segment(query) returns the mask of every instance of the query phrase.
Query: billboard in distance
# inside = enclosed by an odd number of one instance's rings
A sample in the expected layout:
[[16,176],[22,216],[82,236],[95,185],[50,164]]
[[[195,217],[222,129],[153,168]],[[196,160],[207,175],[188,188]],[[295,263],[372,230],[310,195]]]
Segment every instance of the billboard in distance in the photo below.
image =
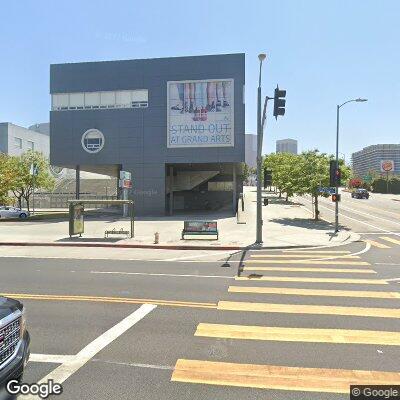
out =
[[217,80],[173,81],[167,82],[167,131],[167,148],[200,147],[234,147],[234,84],[233,79],[221,79]]

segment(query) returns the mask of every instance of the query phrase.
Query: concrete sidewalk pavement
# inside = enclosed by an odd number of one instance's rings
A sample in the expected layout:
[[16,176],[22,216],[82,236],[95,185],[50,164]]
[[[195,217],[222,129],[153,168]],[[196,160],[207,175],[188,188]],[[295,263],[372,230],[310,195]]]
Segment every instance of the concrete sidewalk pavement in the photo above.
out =
[[[104,239],[104,231],[112,229],[129,229],[130,221],[116,216],[103,217],[99,219],[89,218],[85,220],[85,232],[82,238],[77,237],[69,238],[68,231],[68,221],[64,220],[1,222],[0,227],[0,244],[53,245],[138,247],[213,249],[233,250],[252,246],[255,240],[256,224],[256,193],[254,187],[246,187],[244,192],[245,200],[245,214],[246,224],[238,224],[236,218],[225,214],[213,215],[194,215],[186,217],[180,216],[148,218],[139,218],[135,223],[135,237],[131,239],[120,237]],[[262,247],[271,248],[309,246],[324,246],[339,245],[358,240],[359,236],[347,231],[343,231],[334,236],[332,225],[324,221],[316,222],[312,220],[309,211],[299,203],[286,202],[269,193],[263,193],[270,198],[269,206],[263,206],[263,216],[264,220],[263,233],[264,242]],[[218,220],[219,240],[213,240],[206,236],[202,238],[195,236],[181,241],[181,234],[184,219]],[[154,245],[154,235],[157,231],[159,235],[159,245]]]

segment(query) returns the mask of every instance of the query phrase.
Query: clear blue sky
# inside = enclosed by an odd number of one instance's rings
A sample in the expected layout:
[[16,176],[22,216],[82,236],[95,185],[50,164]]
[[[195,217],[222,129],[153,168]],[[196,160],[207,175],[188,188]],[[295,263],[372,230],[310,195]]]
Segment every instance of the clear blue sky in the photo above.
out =
[[0,40],[0,121],[7,121],[26,126],[36,122],[48,121],[49,115],[49,63],[177,56],[241,52],[246,53],[246,133],[254,133],[256,125],[256,90],[258,74],[257,53],[266,52],[269,57],[263,68],[263,95],[272,94],[277,83],[288,91],[286,116],[276,121],[269,113],[264,151],[274,151],[276,139],[289,137],[298,139],[300,150],[315,148],[328,152],[333,152],[335,139],[336,104],[358,96],[369,98],[368,103],[350,104],[341,109],[341,150],[348,158],[350,153],[364,146],[376,143],[400,143],[400,85],[400,0],[337,0],[333,1],[311,0],[239,0],[163,1],[105,0],[87,1],[68,1],[27,0],[3,2],[1,9]]

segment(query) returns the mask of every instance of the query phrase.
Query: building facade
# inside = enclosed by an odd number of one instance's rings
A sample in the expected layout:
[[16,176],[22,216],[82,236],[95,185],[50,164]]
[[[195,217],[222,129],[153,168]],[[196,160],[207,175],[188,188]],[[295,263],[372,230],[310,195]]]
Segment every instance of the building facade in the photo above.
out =
[[52,96],[52,108],[50,114],[51,164],[118,177],[120,170],[131,172],[133,187],[129,195],[135,200],[135,207],[138,214],[162,214],[194,209],[203,210],[234,209],[238,195],[242,189],[241,172],[241,163],[245,161],[245,113],[244,109],[245,59],[244,54],[220,55],[64,64],[50,65],[50,92]]
[[359,151],[352,154],[352,166],[354,175],[361,178],[372,173],[380,174],[385,172],[381,170],[381,163],[384,161],[393,161],[394,170],[390,172],[397,175],[400,174],[400,144],[378,144],[374,145],[368,146]]
[[29,150],[32,150],[40,152],[47,158],[49,157],[49,150],[50,146],[49,141],[49,136],[45,134],[7,122],[0,123],[0,152],[2,152],[12,156],[18,156]]
[[257,162],[257,135],[253,134],[246,134],[245,137],[245,162],[248,166],[252,168],[256,168]]
[[284,139],[280,140],[276,140],[276,153],[288,153],[297,154],[298,152],[298,144],[297,140],[291,139]]

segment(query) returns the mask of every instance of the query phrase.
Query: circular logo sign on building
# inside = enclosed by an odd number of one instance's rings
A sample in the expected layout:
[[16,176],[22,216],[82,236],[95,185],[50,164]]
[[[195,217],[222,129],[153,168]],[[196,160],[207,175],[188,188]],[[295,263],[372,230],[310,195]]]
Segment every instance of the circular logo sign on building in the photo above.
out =
[[97,129],[88,129],[82,136],[81,142],[82,144],[83,149],[87,152],[92,154],[97,153],[104,147],[104,143],[105,141],[103,133]]
[[394,161],[392,160],[381,160],[381,172],[390,172],[394,170]]

